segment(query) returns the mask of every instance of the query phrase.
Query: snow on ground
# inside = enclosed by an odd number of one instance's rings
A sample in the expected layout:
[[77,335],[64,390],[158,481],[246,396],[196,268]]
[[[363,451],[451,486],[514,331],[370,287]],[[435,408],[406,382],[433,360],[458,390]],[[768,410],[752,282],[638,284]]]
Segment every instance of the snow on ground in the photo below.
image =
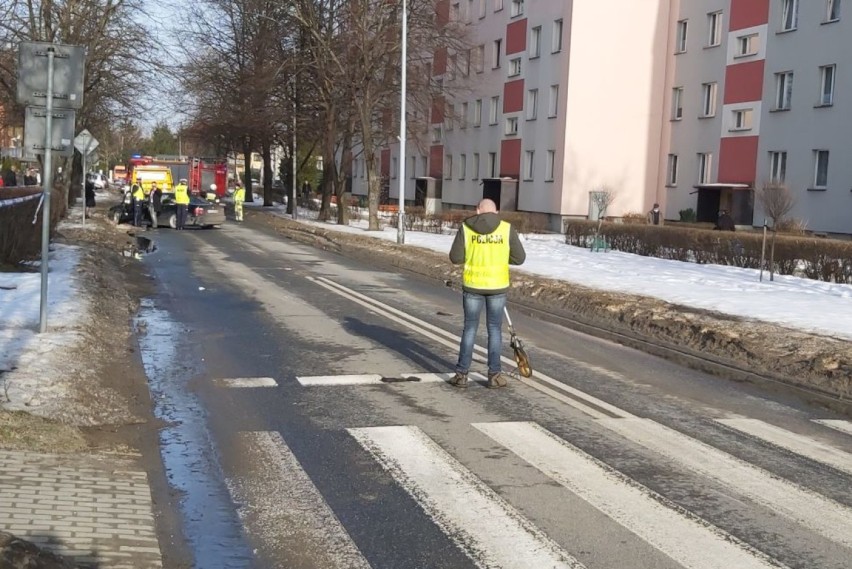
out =
[[[528,257],[526,263],[515,271],[553,278],[597,289],[654,297],[671,303],[780,324],[792,328],[852,340],[852,285],[830,283],[789,276],[776,276],[774,282],[769,282],[767,272],[761,284],[758,270],[716,265],[703,265],[660,259],[613,251],[603,253],[566,245],[562,234],[522,236]],[[380,232],[367,232],[365,220],[353,221],[349,227],[315,221],[316,213],[299,209],[300,221],[327,229],[393,241],[397,240],[397,229],[389,227]],[[406,231],[406,244],[448,254],[454,236]],[[282,208],[274,208],[277,215],[286,215]]]

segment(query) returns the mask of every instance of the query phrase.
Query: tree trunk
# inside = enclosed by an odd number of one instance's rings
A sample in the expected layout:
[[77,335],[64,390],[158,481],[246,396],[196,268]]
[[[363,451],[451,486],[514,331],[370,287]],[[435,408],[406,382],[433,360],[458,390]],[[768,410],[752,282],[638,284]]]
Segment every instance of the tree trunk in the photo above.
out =
[[349,216],[348,203],[350,194],[346,181],[348,176],[351,172],[352,154],[351,150],[352,138],[352,129],[347,127],[347,131],[344,135],[343,146],[343,150],[341,154],[341,164],[339,168],[335,168],[336,172],[335,191],[338,205],[337,212],[338,225],[348,225],[349,221]]
[[267,137],[263,139],[261,149],[262,149],[263,169],[263,207],[269,207],[273,206],[272,186],[272,163],[271,142]]
[[287,213],[292,215],[296,206],[296,200],[293,198],[297,195],[298,189],[294,187],[295,178],[293,168],[293,156],[296,150],[296,149],[292,142],[292,136],[290,136],[291,141],[289,145],[289,150],[287,164],[287,181],[286,185],[288,193],[287,208]]
[[775,273],[774,258],[775,247],[776,241],[777,232],[774,228],[775,224],[773,221],[773,233],[771,242],[770,253],[770,261],[769,265],[770,269],[770,281],[774,281],[774,271]]
[[375,153],[374,142],[372,136],[372,113],[369,107],[362,102],[361,115],[361,139],[365,163],[367,170],[368,198],[368,231],[378,231],[381,229],[378,216],[378,209],[380,193],[380,181],[376,174]]
[[251,201],[249,196],[253,196],[253,191],[251,175],[251,159],[252,149],[250,137],[244,137],[242,143],[244,159],[244,184],[247,201]]

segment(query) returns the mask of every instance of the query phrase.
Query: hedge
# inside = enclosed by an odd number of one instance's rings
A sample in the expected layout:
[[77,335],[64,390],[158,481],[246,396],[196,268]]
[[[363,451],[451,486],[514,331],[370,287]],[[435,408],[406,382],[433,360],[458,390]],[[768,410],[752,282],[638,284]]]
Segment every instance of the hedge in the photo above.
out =
[[[475,215],[475,210],[469,209],[460,209],[446,210],[438,214],[427,214],[424,207],[408,207],[405,211],[405,220],[406,230],[410,230],[434,233],[442,233],[446,230],[455,231],[460,228],[465,219]],[[549,217],[545,214],[517,212],[499,212],[501,219],[509,222],[520,233],[543,233],[548,231],[549,223]],[[398,214],[394,213],[389,219],[389,226],[398,227]]]
[[[715,264],[760,269],[762,234],[755,232],[725,232],[664,226],[621,224],[604,222],[600,230],[600,235],[605,237],[611,249],[646,256],[705,264]],[[852,284],[852,242],[808,237],[778,235],[776,239],[774,261],[776,274],[793,275],[829,282]],[[585,247],[591,243],[597,232],[597,223],[584,220],[571,220],[566,227],[566,244]],[[766,256],[768,266],[769,248],[768,242]]]
[[[33,219],[40,200],[32,199],[22,203],[0,208],[0,266],[14,266],[24,261],[36,259],[41,249],[42,217],[41,209],[34,225]],[[64,215],[67,207],[67,199],[65,191],[57,187],[51,194],[51,220],[50,224],[51,236],[55,230],[56,226]],[[0,189],[0,201],[37,194],[41,192],[41,188],[21,187]]]

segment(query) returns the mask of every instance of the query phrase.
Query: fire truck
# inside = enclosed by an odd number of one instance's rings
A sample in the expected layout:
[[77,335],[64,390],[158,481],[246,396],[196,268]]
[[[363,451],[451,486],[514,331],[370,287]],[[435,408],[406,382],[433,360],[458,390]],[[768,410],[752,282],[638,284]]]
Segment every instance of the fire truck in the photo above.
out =
[[[226,195],[228,186],[228,164],[226,159],[168,156],[147,156],[135,155],[130,159],[128,167],[128,179],[132,179],[132,171],[135,167],[144,166],[154,166],[167,167],[171,170],[172,178],[176,184],[180,179],[186,179],[191,194],[205,197],[209,194],[215,193],[220,198]],[[211,192],[211,187],[215,183],[215,192]]]

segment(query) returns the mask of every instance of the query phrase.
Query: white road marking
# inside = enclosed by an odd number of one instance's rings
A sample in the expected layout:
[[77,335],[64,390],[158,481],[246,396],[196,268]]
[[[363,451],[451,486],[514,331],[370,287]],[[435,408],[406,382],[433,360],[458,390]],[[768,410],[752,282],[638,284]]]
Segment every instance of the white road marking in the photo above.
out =
[[852,456],[848,453],[810,437],[788,431],[777,426],[756,419],[742,418],[732,418],[730,419],[717,419],[718,422],[729,427],[820,463],[825,464],[852,475]]
[[[458,350],[460,337],[399,310],[385,305],[369,297],[323,277],[306,277],[310,280],[339,295],[349,299],[389,319],[415,331],[421,335],[453,349]],[[573,387],[550,377],[536,370],[533,375],[537,381],[521,378],[519,382],[549,395],[595,418],[608,418],[613,415],[619,417],[633,417],[630,413]],[[617,379],[624,379],[623,375],[568,358],[574,364]],[[500,361],[509,366],[515,366],[514,360],[502,356]],[[487,353],[486,348],[476,345],[474,350],[482,354]],[[479,355],[475,355],[477,361],[486,361]]]
[[[396,375],[388,381],[384,380],[382,375],[373,374],[340,375],[322,376],[301,376],[296,378],[302,386],[333,386],[356,385],[390,385],[396,383],[443,383],[448,381],[454,374],[420,373],[401,373]],[[407,379],[412,377],[417,378],[416,382]],[[473,380],[477,374],[471,374]],[[477,376],[483,380],[483,376]]]
[[734,537],[618,472],[536,424],[527,422],[502,422],[498,423],[478,423],[473,426],[548,476],[567,488],[597,509],[678,563],[693,569],[737,569],[780,567],[777,562]]
[[370,569],[369,564],[358,549],[348,533],[310,479],[279,433],[273,432],[245,432],[238,435],[241,447],[252,464],[251,476],[228,479],[227,484],[235,503],[239,505],[238,512],[249,533],[283,557],[298,551],[297,556],[312,560],[317,566],[332,569]]
[[216,383],[223,387],[232,388],[250,388],[273,387],[279,386],[273,378],[265,377],[256,377],[254,378],[226,378],[216,380]]
[[384,427],[349,429],[350,434],[368,451],[421,506],[434,521],[481,568],[525,569],[536,568],[580,568],[585,567],[562,549],[420,430],[416,427],[393,426]]
[[852,435],[852,422],[843,420],[819,419],[814,420],[814,421],[828,427],[847,434]]
[[721,483],[735,492],[833,541],[852,548],[852,509],[805,488],[787,481],[724,452],[667,427],[646,419],[633,418],[629,419],[603,419],[598,422],[629,440],[684,466],[688,469]]

